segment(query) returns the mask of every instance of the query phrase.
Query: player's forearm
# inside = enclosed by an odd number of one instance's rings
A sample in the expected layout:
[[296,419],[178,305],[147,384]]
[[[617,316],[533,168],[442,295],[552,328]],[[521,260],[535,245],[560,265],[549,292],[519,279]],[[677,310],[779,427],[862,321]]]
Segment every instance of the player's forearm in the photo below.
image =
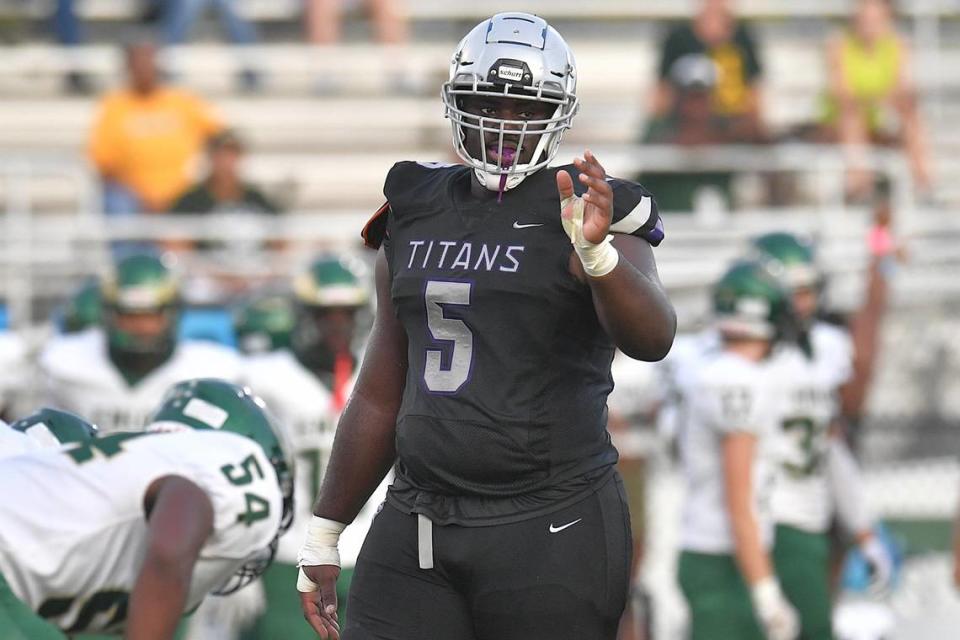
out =
[[731,524],[731,530],[734,543],[734,553],[737,564],[744,579],[749,587],[774,574],[771,563],[761,539],[760,528],[755,516],[750,497],[752,492],[748,486],[733,490],[728,486],[728,508]]
[[315,515],[346,524],[352,521],[380,483],[395,459],[395,439],[397,407],[390,405],[385,406],[365,396],[359,389],[348,404],[339,423],[330,459],[314,509]]
[[128,621],[125,636],[126,640],[165,640],[173,637],[185,607],[191,579],[192,563],[184,564],[166,562],[161,558],[147,557],[130,599]]
[[201,549],[213,530],[213,506],[207,494],[190,480],[177,476],[166,476],[152,482],[144,498],[148,529],[147,548],[143,563],[130,597],[128,621],[125,637],[129,640],[161,640],[172,637],[185,608],[193,570]]
[[734,433],[723,438],[723,478],[727,511],[730,521],[736,562],[747,584],[752,586],[773,574],[770,560],[762,542],[760,528],[754,512],[752,467],[756,448],[756,438],[745,433]]
[[768,554],[764,548],[761,540],[759,528],[755,518],[749,509],[739,509],[731,512],[732,528],[736,562],[748,586],[754,585],[764,579],[773,575],[773,571]]
[[854,419],[861,414],[875,366],[881,323],[886,307],[888,295],[888,285],[885,277],[881,271],[878,259],[874,258],[868,269],[868,281],[864,303],[853,319],[850,328],[854,351],[853,375],[850,381],[842,387],[840,392],[843,416]]
[[665,357],[671,348],[676,331],[676,317],[674,309],[659,282],[638,270],[630,261],[621,256],[618,266],[608,274],[599,278],[588,278],[596,310],[602,324],[618,348],[631,358],[648,361],[657,361]]
[[338,426],[329,463],[314,508],[314,515],[345,524],[351,523],[391,466],[395,457],[395,442],[396,421],[402,399],[407,369],[407,337],[394,312],[391,296],[391,282],[384,249],[380,248],[376,264],[377,313],[353,394],[345,407]]

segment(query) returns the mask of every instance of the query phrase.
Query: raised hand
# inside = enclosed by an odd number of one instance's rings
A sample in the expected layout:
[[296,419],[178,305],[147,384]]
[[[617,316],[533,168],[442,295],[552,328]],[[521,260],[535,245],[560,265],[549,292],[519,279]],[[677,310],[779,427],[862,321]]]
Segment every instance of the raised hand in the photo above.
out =
[[[574,164],[580,172],[579,179],[588,189],[581,197],[583,204],[583,239],[592,244],[597,244],[603,241],[609,232],[613,211],[613,191],[606,179],[605,170],[591,151],[585,150],[583,158],[574,158]],[[560,170],[556,173],[557,186],[561,201],[574,196],[573,182],[568,172]],[[562,210],[561,215],[568,220],[573,214],[573,205],[570,201]]]

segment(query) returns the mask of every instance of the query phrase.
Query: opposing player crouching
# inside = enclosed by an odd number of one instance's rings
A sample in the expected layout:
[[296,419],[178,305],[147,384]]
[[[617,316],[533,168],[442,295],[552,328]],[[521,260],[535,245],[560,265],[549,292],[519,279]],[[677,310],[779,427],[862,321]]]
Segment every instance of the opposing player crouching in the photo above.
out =
[[0,636],[5,640],[44,640],[82,632],[123,632],[128,639],[171,639],[182,614],[195,608],[209,593],[228,593],[240,588],[262,573],[272,560],[278,536],[288,528],[292,512],[292,461],[281,430],[267,415],[261,402],[241,387],[216,379],[184,381],[170,390],[145,433],[119,433],[56,449],[32,452],[5,460],[0,472]]

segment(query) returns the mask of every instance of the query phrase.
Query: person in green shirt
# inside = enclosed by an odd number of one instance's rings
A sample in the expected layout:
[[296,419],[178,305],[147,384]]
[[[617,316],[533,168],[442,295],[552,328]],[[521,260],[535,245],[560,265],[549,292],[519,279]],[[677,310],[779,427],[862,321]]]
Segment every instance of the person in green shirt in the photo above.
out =
[[203,280],[206,287],[204,304],[218,304],[223,298],[247,290],[250,283],[250,265],[262,263],[266,254],[284,250],[284,239],[267,237],[279,222],[281,207],[255,187],[243,179],[240,170],[246,147],[236,132],[228,130],[212,137],[207,146],[209,172],[206,177],[180,196],[170,210],[170,214],[198,216],[204,219],[199,226],[194,225],[173,237],[166,237],[161,243],[164,249],[182,254],[192,254],[200,260],[193,263],[194,274]]
[[231,130],[226,130],[211,137],[207,147],[210,171],[207,177],[183,193],[175,202],[171,208],[171,213],[188,214],[227,213],[242,213],[275,214],[279,213],[279,207],[255,187],[244,181],[239,170],[245,151],[245,146],[237,133]]
[[[718,73],[715,63],[704,54],[688,54],[674,62],[668,77],[673,101],[669,110],[662,115],[650,118],[641,141],[646,144],[691,146],[763,142],[763,132],[755,126],[756,121],[743,117],[725,116],[717,113],[712,104],[712,96],[718,80]],[[715,190],[723,200],[726,208],[731,208],[731,184],[734,173],[730,171],[659,171],[655,169],[641,173],[637,180],[657,195],[658,204],[664,212],[691,212],[696,208],[695,203],[704,189]]]
[[669,111],[675,100],[675,86],[670,77],[675,63],[688,55],[706,55],[714,64],[717,71],[716,83],[711,87],[711,105],[715,115],[747,117],[759,127],[763,121],[759,88],[763,70],[758,49],[748,25],[737,19],[732,9],[730,0],[702,0],[692,20],[678,23],[671,28],[662,44],[658,70],[658,81],[651,108],[651,117],[662,117]]

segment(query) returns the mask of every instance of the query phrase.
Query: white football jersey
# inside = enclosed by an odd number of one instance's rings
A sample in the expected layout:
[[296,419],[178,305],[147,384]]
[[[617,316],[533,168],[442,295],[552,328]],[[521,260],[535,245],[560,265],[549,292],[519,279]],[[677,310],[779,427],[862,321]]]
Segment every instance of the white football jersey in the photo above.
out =
[[685,418],[679,424],[678,440],[687,489],[682,515],[681,549],[704,553],[731,553],[734,549],[730,518],[726,507],[723,477],[722,439],[731,433],[744,432],[756,435],[758,439],[753,468],[753,493],[757,519],[765,546],[771,544],[773,522],[768,503],[773,478],[772,447],[779,410],[777,397],[772,391],[768,362],[755,363],[731,353],[710,348],[698,356],[696,366],[685,367],[678,373],[677,386]]
[[796,344],[777,345],[772,358],[772,366],[781,385],[786,404],[779,426],[781,437],[778,445],[779,475],[773,497],[775,521],[815,533],[823,533],[829,528],[833,507],[825,460],[831,423],[839,410],[838,388],[852,375],[852,344],[848,334],[840,328],[818,321],[810,330],[811,356],[806,355]]
[[719,333],[711,328],[695,333],[677,335],[669,353],[665,358],[655,364],[659,382],[662,387],[662,402],[657,415],[657,430],[664,439],[671,440],[676,438],[685,418],[680,386],[680,382],[691,368],[697,367],[705,354],[719,351],[722,347]]
[[663,386],[658,376],[657,363],[653,363],[635,360],[618,351],[611,365],[611,373],[615,384],[607,400],[609,411],[627,419],[642,419],[655,413],[663,399]]
[[23,389],[29,382],[28,378],[27,347],[25,342],[20,335],[9,331],[0,330],[0,415],[9,410],[13,400],[13,396]]
[[16,596],[32,610],[68,633],[121,630],[124,626],[128,599],[137,579],[146,551],[148,526],[142,502],[153,480],[175,474],[191,480],[205,491],[213,504],[214,526],[194,568],[184,612],[194,609],[208,593],[222,586],[250,555],[265,548],[278,532],[283,502],[275,471],[258,444],[237,434],[213,431],[190,431],[163,434],[119,433],[86,444],[30,453],[7,459],[0,466],[0,571]]
[[142,430],[149,416],[158,406],[167,390],[179,381],[197,378],[218,378],[238,383],[241,372],[240,357],[234,351],[210,342],[198,341],[180,341],[169,360],[131,387],[109,358],[105,333],[98,327],[83,332],[55,337],[42,351],[39,362],[46,388],[46,403],[82,416],[99,427],[102,433]]
[[[302,365],[291,351],[284,349],[266,353],[247,356],[244,366],[244,384],[265,401],[270,410],[284,425],[291,436],[297,460],[295,490],[295,513],[291,530],[281,538],[277,558],[282,562],[295,565],[299,549],[305,538],[313,507],[330,454],[339,413],[335,407],[331,391],[312,373]],[[384,486],[371,498],[370,502],[341,535],[339,547],[342,567],[354,567],[362,543],[373,517],[373,506],[383,500]]]
[[41,449],[41,445],[36,441],[25,434],[13,429],[2,420],[0,420],[0,460],[9,457],[32,451]]
[[663,400],[663,386],[657,374],[657,364],[635,360],[618,351],[611,366],[611,372],[614,382],[614,387],[607,399],[611,435],[614,444],[621,456],[625,458],[640,458],[650,455],[655,448],[656,442],[654,430],[655,418]]

